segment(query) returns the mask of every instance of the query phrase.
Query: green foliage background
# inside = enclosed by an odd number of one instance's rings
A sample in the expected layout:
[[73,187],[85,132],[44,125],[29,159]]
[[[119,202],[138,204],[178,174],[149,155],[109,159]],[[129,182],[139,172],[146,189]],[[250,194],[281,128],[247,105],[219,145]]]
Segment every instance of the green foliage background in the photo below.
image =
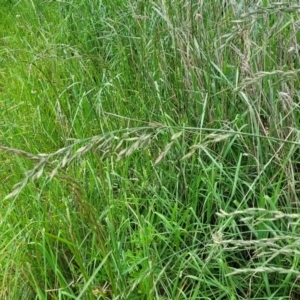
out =
[[5,1],[0,10],[0,111],[0,299],[297,299],[299,295],[299,139],[299,4],[295,1],[192,1],[184,0],[130,1],[80,1]]

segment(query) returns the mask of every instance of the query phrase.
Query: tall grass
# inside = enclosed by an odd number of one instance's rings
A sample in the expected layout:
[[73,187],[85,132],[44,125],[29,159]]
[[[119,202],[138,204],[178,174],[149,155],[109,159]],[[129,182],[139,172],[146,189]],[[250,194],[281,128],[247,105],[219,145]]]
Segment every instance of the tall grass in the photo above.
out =
[[0,299],[292,299],[300,296],[299,275],[299,140],[299,4],[295,1],[189,1],[185,0],[127,1],[7,1],[2,5],[0,29],[0,170],[1,186]]

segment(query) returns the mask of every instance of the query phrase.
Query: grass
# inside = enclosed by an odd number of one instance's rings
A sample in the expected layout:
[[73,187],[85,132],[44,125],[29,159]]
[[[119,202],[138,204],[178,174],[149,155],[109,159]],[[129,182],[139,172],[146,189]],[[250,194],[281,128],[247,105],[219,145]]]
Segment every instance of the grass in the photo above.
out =
[[0,299],[173,299],[296,299],[300,296],[299,271],[299,182],[300,178],[299,151],[299,6],[296,1],[210,1],[195,2],[183,0],[169,1],[22,1],[6,0],[0,13],[0,171],[0,225]]

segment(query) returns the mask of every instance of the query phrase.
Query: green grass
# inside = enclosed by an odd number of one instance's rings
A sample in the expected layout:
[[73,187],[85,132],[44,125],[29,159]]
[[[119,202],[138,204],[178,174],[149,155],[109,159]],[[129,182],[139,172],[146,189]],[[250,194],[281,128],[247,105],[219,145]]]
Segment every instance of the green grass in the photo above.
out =
[[300,296],[299,247],[300,116],[299,109],[299,7],[297,1],[209,1],[168,0],[164,1],[79,1],[23,1],[5,0],[0,13],[0,265],[0,299],[95,299],[144,300],[225,299],[296,299]]

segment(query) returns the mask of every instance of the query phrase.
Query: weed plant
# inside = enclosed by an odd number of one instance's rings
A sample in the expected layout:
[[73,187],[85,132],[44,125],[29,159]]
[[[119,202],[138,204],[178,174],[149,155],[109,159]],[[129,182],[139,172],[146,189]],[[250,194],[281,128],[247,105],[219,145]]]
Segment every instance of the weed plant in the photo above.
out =
[[300,298],[299,265],[299,220],[300,142],[299,79],[300,7],[298,1],[219,0],[201,1],[175,0],[103,0],[29,1],[3,0],[0,12],[0,199],[0,299],[113,299],[117,300],[252,299],[296,299]]

